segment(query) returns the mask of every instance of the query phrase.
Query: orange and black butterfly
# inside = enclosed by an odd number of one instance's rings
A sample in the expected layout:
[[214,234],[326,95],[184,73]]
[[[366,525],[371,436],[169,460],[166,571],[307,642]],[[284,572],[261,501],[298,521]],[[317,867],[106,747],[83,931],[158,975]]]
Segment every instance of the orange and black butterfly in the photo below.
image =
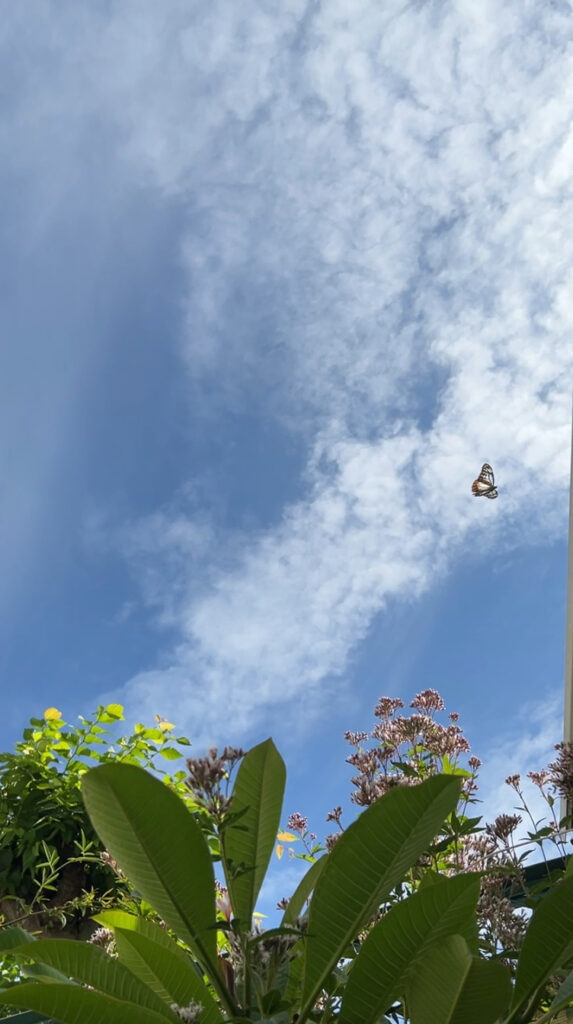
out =
[[493,469],[488,463],[483,463],[480,473],[476,480],[472,484],[472,492],[475,497],[484,496],[490,499],[498,498],[498,491],[495,484]]

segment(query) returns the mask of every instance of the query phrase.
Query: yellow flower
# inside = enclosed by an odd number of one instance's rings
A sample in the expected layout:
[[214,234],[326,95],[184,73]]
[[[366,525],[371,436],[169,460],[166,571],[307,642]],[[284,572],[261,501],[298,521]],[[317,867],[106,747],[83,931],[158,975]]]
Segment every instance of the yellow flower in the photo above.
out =
[[165,731],[169,731],[175,728],[174,724],[170,722],[166,719],[156,714],[155,716],[159,729]]
[[53,707],[48,707],[44,712],[44,716],[43,716],[46,721],[56,721],[62,719],[62,713],[58,709]]

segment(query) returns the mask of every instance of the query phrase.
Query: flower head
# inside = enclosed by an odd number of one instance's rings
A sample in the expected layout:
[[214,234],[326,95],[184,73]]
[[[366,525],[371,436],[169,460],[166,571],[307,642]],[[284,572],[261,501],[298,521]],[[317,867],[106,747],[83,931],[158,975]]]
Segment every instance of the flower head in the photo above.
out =
[[569,742],[563,742],[555,745],[558,755],[555,761],[549,764],[549,780],[556,791],[565,799],[570,800],[573,793],[573,743]]
[[437,711],[441,711],[445,710],[445,705],[443,700],[437,691],[433,689],[427,689],[417,694],[410,704],[410,707],[426,712]]
[[384,696],[379,698],[374,710],[374,716],[382,718],[390,718],[396,709],[404,707],[404,703],[398,698],[391,698]]
[[58,709],[53,707],[48,707],[44,712],[44,719],[47,721],[57,721],[62,719],[62,713]]
[[301,836],[307,832],[308,818],[296,812],[289,816],[287,823],[287,829],[291,829],[292,831],[296,832]]

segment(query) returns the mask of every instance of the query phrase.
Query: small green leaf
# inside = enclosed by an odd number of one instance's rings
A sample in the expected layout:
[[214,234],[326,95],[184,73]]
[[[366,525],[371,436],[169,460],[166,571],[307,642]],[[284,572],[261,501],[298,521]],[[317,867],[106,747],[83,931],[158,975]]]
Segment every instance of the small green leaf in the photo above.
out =
[[164,747],[160,749],[160,755],[165,759],[169,761],[180,759],[182,756],[181,752],[176,750],[171,747]]

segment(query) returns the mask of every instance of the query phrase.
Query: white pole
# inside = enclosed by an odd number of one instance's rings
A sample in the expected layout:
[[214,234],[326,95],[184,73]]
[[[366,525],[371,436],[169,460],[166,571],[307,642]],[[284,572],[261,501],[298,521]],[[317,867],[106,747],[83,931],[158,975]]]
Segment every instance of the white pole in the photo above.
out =
[[[572,423],[571,465],[570,484],[568,555],[567,592],[565,663],[564,729],[564,742],[573,742],[573,421]],[[571,813],[572,807],[566,808],[563,800],[561,814]]]

